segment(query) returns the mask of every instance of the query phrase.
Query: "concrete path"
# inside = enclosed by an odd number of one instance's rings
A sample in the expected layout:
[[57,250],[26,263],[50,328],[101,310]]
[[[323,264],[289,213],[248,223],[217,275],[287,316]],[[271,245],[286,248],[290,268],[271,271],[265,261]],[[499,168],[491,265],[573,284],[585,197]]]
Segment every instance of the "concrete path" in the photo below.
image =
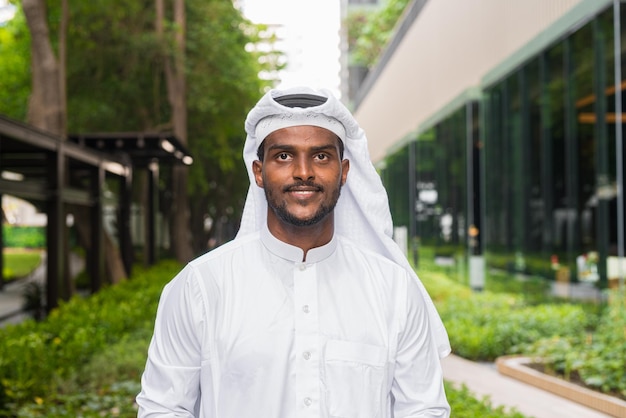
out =
[[[610,416],[584,406],[499,373],[493,364],[471,362],[455,355],[451,355],[443,360],[444,378],[459,387],[464,383],[477,398],[488,396],[494,406],[504,406],[508,408],[512,407],[527,416],[538,418],[605,418]],[[454,417],[454,410],[451,416]]]
[[[42,255],[42,262],[28,277],[6,284],[0,292],[0,327],[9,324],[19,323],[30,316],[22,311],[24,302],[23,293],[26,287],[29,283],[34,282],[41,284],[45,284],[46,278],[46,268],[47,264],[45,251]],[[82,271],[84,267],[84,260],[79,256],[70,252],[70,272],[74,276]]]
[[46,277],[46,258],[45,251],[42,255],[42,259],[41,263],[28,277],[5,284],[3,289],[0,292],[0,327],[6,324],[14,323],[18,323],[30,316],[22,312],[24,300],[23,293],[27,285],[32,282],[38,283],[44,285]]

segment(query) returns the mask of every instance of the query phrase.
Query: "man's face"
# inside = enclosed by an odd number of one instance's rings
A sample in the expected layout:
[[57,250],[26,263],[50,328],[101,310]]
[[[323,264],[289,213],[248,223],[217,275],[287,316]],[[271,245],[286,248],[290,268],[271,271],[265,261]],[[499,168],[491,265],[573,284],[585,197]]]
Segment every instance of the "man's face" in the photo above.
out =
[[273,218],[280,223],[298,227],[315,225],[328,219],[338,200],[341,188],[346,180],[349,167],[348,160],[341,160],[338,137],[333,133],[323,128],[312,126],[297,126],[280,129],[272,133],[264,140],[263,161],[256,161],[252,164],[257,186],[264,188],[269,208],[269,222]]

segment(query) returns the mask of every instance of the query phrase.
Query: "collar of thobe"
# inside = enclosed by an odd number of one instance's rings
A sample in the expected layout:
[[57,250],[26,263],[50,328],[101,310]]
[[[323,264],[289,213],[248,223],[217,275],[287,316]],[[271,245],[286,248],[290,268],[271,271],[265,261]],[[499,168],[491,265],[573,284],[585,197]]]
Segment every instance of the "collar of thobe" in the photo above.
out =
[[[303,263],[304,252],[301,248],[291,245],[278,239],[271,233],[266,225],[264,225],[260,232],[261,241],[268,250],[275,255],[286,260],[296,263]],[[325,245],[308,250],[304,264],[311,264],[319,262],[327,258],[336,250],[337,244],[337,239],[335,235],[333,235],[332,239]]]

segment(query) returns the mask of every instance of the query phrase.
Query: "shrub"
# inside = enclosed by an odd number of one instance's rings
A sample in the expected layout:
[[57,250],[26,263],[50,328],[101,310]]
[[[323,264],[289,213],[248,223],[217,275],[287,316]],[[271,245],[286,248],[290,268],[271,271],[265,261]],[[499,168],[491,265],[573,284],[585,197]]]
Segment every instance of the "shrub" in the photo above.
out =
[[27,226],[18,226],[5,224],[2,228],[3,238],[5,247],[10,248],[44,248],[46,244],[46,240],[45,227]]
[[144,368],[147,350],[151,335],[151,328],[144,328],[132,334],[128,334],[107,349],[94,355],[82,369],[73,373],[68,379],[56,383],[51,395],[23,405],[18,412],[19,417],[47,417],[53,415],[59,418],[115,416],[120,417],[136,417],[137,413],[134,399],[140,390],[140,375]]
[[53,393],[56,382],[68,379],[83,368],[93,357],[126,336],[142,329],[151,329],[160,293],[164,284],[178,272],[180,265],[174,262],[162,262],[148,270],[137,269],[133,279],[104,289],[88,298],[75,297],[52,312],[45,321],[37,322],[29,320],[17,325],[10,325],[0,331],[0,402],[0,417],[4,411],[12,410],[25,402],[44,398],[46,393]]
[[481,400],[476,398],[465,385],[459,386],[446,382],[446,392],[449,403],[451,407],[451,416],[455,418],[474,418],[478,417],[485,418],[522,418],[526,417],[515,409],[508,409],[502,406],[497,407],[493,406],[489,397],[483,397]]
[[576,335],[585,330],[588,324],[588,317],[582,307],[574,304],[548,304],[529,306],[522,296],[507,294],[496,294],[489,292],[474,292],[438,273],[422,272],[420,277],[435,301],[440,315],[447,329],[453,350],[457,354],[467,359],[491,361],[502,355],[519,353],[522,346],[540,339],[560,335]]
[[538,357],[548,372],[561,376],[568,380],[579,380],[586,385],[597,390],[626,399],[626,311],[624,307],[624,296],[613,290],[612,301],[601,317],[597,327],[593,333],[581,331],[574,335],[561,335],[550,338],[542,339],[525,347],[526,351],[532,355]]

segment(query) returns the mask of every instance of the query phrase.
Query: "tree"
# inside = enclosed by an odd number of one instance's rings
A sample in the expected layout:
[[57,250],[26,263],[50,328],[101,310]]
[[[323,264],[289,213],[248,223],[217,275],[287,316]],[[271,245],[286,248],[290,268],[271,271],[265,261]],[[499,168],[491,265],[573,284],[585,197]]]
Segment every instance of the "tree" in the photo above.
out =
[[388,42],[392,38],[394,29],[410,0],[386,0],[381,7],[373,10],[361,8],[354,8],[347,17],[348,37],[348,43],[350,54],[350,60],[352,64],[371,68],[376,64]]
[[[194,233],[194,251],[198,253],[231,238],[236,232],[249,182],[241,157],[245,136],[243,125],[247,112],[258,99],[267,83],[259,79],[258,74],[268,65],[273,66],[278,60],[264,59],[277,54],[277,51],[259,52],[248,52],[262,49],[250,47],[256,43],[271,44],[274,39],[265,26],[257,26],[243,19],[239,11],[235,9],[230,1],[218,1],[194,0],[188,2],[188,61],[189,73],[188,84],[189,134],[191,151],[195,161],[190,170],[190,195],[193,196],[191,210],[191,220]],[[211,229],[205,229],[208,223]]]
[[30,38],[28,34],[28,30],[23,13],[17,13],[11,21],[0,29],[0,75],[0,113],[17,120],[26,120],[29,96],[32,89],[30,71]]
[[[67,28],[67,128],[69,132],[118,131],[173,131],[181,138],[187,138],[187,145],[195,160],[189,170],[187,186],[180,187],[187,192],[173,200],[189,206],[194,255],[206,251],[209,242],[220,242],[231,238],[237,228],[248,184],[247,176],[241,160],[244,135],[243,125],[247,112],[272,81],[260,80],[258,74],[262,71],[279,69],[281,53],[272,49],[250,47],[255,44],[273,45],[274,37],[264,26],[252,24],[244,19],[230,0],[185,0],[184,29],[176,21],[174,0],[163,1],[162,33],[156,29],[157,0],[92,0],[88,2],[70,0],[71,23]],[[0,44],[0,69],[3,73],[0,85],[17,92],[27,72],[14,57],[4,58],[20,48],[4,48]],[[173,105],[167,86],[176,86],[175,77],[185,76],[183,89],[187,124],[175,122],[179,117],[174,114],[182,109]],[[60,24],[60,0],[49,0],[49,21],[52,46],[58,45],[59,38],[56,34]],[[16,47],[20,45],[19,16],[6,28],[0,28],[0,39],[9,32]],[[184,45],[176,42],[176,36],[184,33]],[[180,214],[179,206],[168,211],[171,216]],[[166,62],[171,64],[172,78],[167,76]],[[7,113],[4,102],[0,101],[0,112]],[[166,190],[170,195],[163,207],[168,208],[172,190]],[[187,132],[178,131],[176,126],[186,126]],[[180,61],[184,63],[184,71],[179,70]],[[14,80],[8,86],[5,80]],[[14,109],[11,114],[20,114]]]
[[[173,5],[174,36],[173,51],[163,57],[168,99],[172,110],[172,122],[174,134],[183,145],[187,146],[187,116],[185,63],[186,49],[186,21],[184,0],[174,0]],[[187,196],[188,170],[186,166],[177,165],[172,169],[172,207],[170,213],[176,215],[170,216],[171,244],[178,261],[185,263],[193,258],[191,243],[189,204]],[[156,12],[156,30],[158,38],[163,41],[164,11],[164,0],[155,0]]]

